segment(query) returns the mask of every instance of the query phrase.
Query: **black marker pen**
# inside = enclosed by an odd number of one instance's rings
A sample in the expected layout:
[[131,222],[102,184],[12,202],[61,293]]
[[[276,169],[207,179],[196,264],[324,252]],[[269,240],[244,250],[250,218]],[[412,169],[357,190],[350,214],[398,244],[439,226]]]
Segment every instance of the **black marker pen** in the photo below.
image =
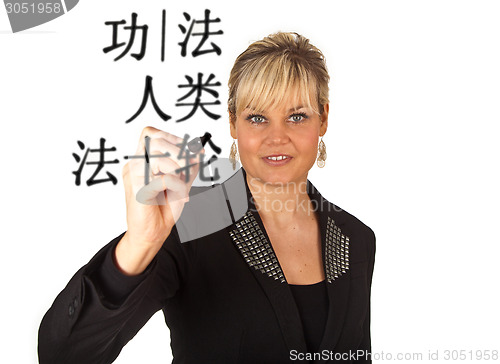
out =
[[191,153],[198,153],[203,147],[211,138],[211,134],[207,132],[202,136],[201,137],[197,137],[193,139],[187,143],[187,147]]

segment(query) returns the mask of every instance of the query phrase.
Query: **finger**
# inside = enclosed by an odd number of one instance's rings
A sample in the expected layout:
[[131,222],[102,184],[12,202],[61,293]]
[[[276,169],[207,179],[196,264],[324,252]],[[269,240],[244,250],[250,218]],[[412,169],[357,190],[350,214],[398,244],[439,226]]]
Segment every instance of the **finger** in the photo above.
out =
[[181,154],[181,150],[180,145],[183,145],[178,143],[174,144],[164,138],[160,138],[154,137],[149,140],[149,154],[153,155],[153,151],[160,152],[163,154],[168,153],[170,157],[175,158]]
[[166,204],[164,191],[166,191],[168,195],[172,195],[172,201],[169,196],[169,203],[178,200],[187,200],[189,188],[185,182],[181,180],[178,175],[166,174],[154,178],[150,183],[140,188],[136,195],[136,200],[140,203],[148,205],[162,205]]
[[[189,177],[186,182],[190,189],[192,185],[198,174],[201,167],[200,163],[200,159],[198,158],[194,159],[194,158],[190,160],[190,167],[191,165],[190,173]],[[201,153],[203,155],[204,153],[204,149]]]
[[154,152],[149,160],[149,163],[143,161],[142,165],[147,164],[147,165],[143,170],[143,175],[147,168],[149,168],[150,174],[155,175],[161,174],[176,173],[176,171],[181,170],[181,167],[183,167],[187,164],[185,162],[170,158],[163,155],[158,152]]
[[[175,174],[179,176],[187,182],[194,178],[198,172],[196,160],[192,160],[193,164],[188,166],[187,162],[182,160],[179,161],[154,153],[154,157],[150,159],[150,163],[145,162],[145,160],[139,160],[131,162],[131,173],[133,176],[133,184],[142,186],[142,185],[147,184],[156,176],[164,174]],[[181,165],[177,163],[177,162],[181,163]]]
[[[200,167],[198,163],[194,163],[188,167],[181,167],[169,158],[160,158],[152,165],[144,163],[144,160],[134,160],[127,163],[123,169],[123,180],[127,195],[130,198],[134,199],[137,194],[144,186],[149,184],[153,181],[158,184],[156,178],[164,174],[169,174],[177,176],[181,181],[185,182],[188,190],[189,191],[198,173]],[[154,184],[149,188],[154,188]],[[144,167],[148,167],[147,171]]]
[[144,154],[146,147],[146,137],[153,139],[163,139],[168,142],[174,145],[178,144],[182,144],[184,139],[177,136],[155,128],[150,126],[144,128],[139,139],[138,147],[135,153],[139,155]]
[[[177,160],[179,164],[185,165],[188,159],[194,159],[198,158],[199,154],[204,153],[204,149],[202,148],[195,153],[194,153],[186,146],[190,143],[184,143],[184,139],[182,143],[173,144],[165,139],[163,138],[151,138],[148,142],[149,149],[148,153],[150,157],[155,155],[155,152],[159,152],[162,154],[168,154],[169,157]],[[182,163],[179,161],[184,161]]]
[[[148,160],[150,171],[152,175],[169,173],[184,174],[186,182],[188,181],[193,182],[198,172],[198,163],[201,158],[201,154],[195,155],[191,153],[186,149],[182,150],[163,139],[158,139],[150,140],[150,151]],[[144,159],[139,159],[143,162],[146,160]],[[203,153],[204,149],[199,152]],[[141,173],[139,169],[137,173]],[[143,163],[140,163],[141,167]]]
[[178,166],[183,168],[190,164],[196,163],[199,154],[197,155],[193,154],[186,148],[181,148],[162,138],[153,138],[146,141],[144,145],[147,150],[142,151],[143,157],[140,155],[133,159],[146,161],[146,163],[151,163],[151,169],[156,173],[170,173],[172,170],[160,170],[160,165],[166,166],[169,164],[167,158],[174,160]]
[[185,156],[186,156],[181,149],[177,146],[172,144],[164,139],[160,138],[150,139],[149,145],[149,149],[148,153],[149,157],[149,163],[153,164],[157,161],[165,160],[167,157],[173,160],[179,166],[184,167],[187,163]]

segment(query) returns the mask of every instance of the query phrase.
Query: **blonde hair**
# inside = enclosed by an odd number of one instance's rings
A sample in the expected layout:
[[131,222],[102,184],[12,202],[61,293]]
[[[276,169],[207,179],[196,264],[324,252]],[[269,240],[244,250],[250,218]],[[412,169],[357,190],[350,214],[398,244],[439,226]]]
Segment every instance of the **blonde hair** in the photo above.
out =
[[[328,87],[329,77],[324,56],[320,50],[310,43],[308,39],[296,33],[278,32],[253,43],[242,53],[238,56],[231,71],[228,84],[229,90],[228,108],[232,121],[237,114],[247,107],[260,111],[275,107],[281,103],[285,97],[292,97],[315,110],[320,115],[323,111],[323,106],[329,102],[328,97],[329,91]],[[291,90],[295,94],[290,94]]]

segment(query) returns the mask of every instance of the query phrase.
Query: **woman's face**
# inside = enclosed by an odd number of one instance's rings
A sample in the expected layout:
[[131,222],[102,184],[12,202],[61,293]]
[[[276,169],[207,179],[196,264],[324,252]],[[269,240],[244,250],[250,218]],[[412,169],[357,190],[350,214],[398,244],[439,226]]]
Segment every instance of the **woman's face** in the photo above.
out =
[[291,98],[285,98],[285,102],[277,108],[260,112],[246,108],[237,116],[235,122],[230,122],[231,136],[237,140],[241,163],[250,179],[254,178],[263,183],[279,184],[292,183],[302,183],[306,181],[308,172],[316,160],[319,137],[324,135],[327,129],[328,115],[328,105],[324,105],[324,112],[320,116],[312,109],[298,103]]

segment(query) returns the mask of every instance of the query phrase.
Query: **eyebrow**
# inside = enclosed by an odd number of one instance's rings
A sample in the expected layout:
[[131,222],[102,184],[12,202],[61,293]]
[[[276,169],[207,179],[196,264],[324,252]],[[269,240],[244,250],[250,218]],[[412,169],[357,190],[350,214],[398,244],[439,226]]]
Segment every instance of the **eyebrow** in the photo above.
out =
[[294,107],[289,109],[288,112],[291,112],[299,110],[303,108],[305,108],[305,106],[299,105],[298,107]]
[[[292,112],[305,108],[307,108],[307,106],[299,105],[300,106],[289,108],[287,112],[288,113]],[[265,111],[261,111],[251,108],[246,108],[242,111],[245,111],[253,113],[265,113]]]

